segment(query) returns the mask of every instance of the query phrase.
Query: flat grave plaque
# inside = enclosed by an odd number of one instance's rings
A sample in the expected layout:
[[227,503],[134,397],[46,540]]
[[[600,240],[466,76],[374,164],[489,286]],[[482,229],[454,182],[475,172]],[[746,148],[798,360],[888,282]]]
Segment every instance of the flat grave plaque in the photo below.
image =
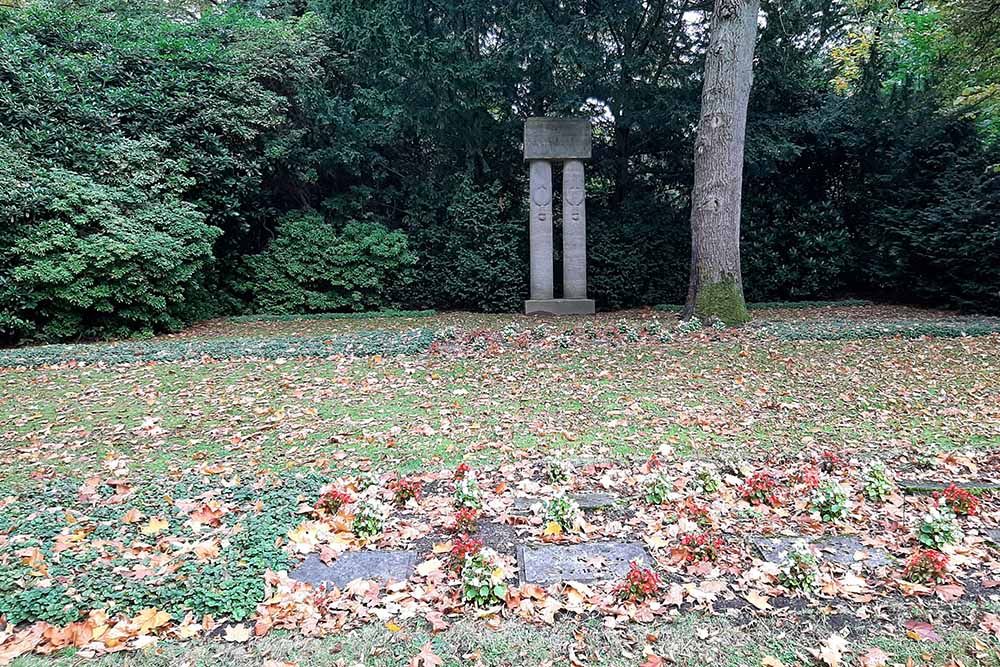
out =
[[[799,539],[804,539],[819,550],[822,559],[843,566],[850,567],[859,562],[871,569],[892,565],[894,561],[888,552],[881,548],[864,545],[856,536],[844,535],[812,539],[792,537],[755,537],[750,540],[758,550],[766,561],[776,564],[781,564],[789,551]],[[859,551],[867,557],[855,560],[855,556]]]
[[637,543],[604,542],[569,545],[559,545],[519,546],[517,551],[521,584],[529,583],[545,585],[568,581],[584,583],[622,578],[629,570],[632,560],[647,567],[652,563],[643,545]]
[[404,581],[410,577],[415,568],[415,551],[349,551],[342,554],[328,566],[315,554],[311,555],[296,568],[289,576],[293,579],[317,586],[326,585],[334,585],[340,588],[357,579],[377,579],[384,582],[393,581]]

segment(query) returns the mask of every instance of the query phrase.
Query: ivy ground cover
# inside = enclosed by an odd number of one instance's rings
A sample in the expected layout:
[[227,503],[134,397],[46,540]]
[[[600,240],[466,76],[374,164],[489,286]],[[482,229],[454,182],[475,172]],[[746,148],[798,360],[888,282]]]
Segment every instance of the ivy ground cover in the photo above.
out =
[[[395,354],[213,359],[119,363],[120,358],[1,370],[0,433],[4,464],[0,493],[0,660],[174,663],[189,652],[204,664],[659,664],[672,659],[699,664],[987,663],[996,658],[995,588],[1000,569],[990,538],[1000,507],[988,492],[966,498],[958,488],[935,496],[902,493],[897,481],[909,478],[987,485],[1000,478],[1000,339],[997,335],[788,341],[762,325],[737,332],[709,328],[678,330],[673,314],[646,312],[567,321],[500,316],[427,315],[411,326],[435,331],[433,342]],[[632,540],[638,535],[652,558],[651,568],[595,584],[519,585],[512,546]],[[309,554],[332,562],[349,551],[414,548],[419,563],[411,580],[393,585],[361,581],[342,590],[315,591],[287,576]],[[922,316],[863,307],[770,314],[776,324],[823,331]],[[300,332],[303,322],[236,323],[241,338],[341,334],[346,324],[332,319]],[[854,566],[828,562],[817,541],[838,534],[864,541]],[[768,562],[753,541],[762,536],[802,538],[781,562]],[[578,512],[570,495],[589,491],[609,492],[618,501],[596,512]],[[370,330],[405,330],[405,323],[372,320]],[[887,554],[887,562],[874,568],[867,551]]]

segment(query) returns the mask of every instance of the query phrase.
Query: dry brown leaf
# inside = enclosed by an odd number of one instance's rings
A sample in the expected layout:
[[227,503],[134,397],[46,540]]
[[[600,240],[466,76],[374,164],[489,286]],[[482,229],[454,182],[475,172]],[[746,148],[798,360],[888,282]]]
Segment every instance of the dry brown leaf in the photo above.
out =
[[816,659],[821,661],[830,667],[839,667],[843,659],[843,654],[847,646],[847,641],[838,634],[834,633],[817,649],[810,650]]
[[242,643],[249,641],[251,634],[251,630],[246,626],[241,624],[228,626],[225,631],[224,638],[225,642]]
[[438,667],[443,664],[443,659],[434,653],[430,642],[426,642],[421,648],[420,652],[410,660],[410,667]]
[[860,667],[885,667],[889,657],[887,653],[878,647],[872,647],[867,649],[864,653],[859,656],[859,661]]

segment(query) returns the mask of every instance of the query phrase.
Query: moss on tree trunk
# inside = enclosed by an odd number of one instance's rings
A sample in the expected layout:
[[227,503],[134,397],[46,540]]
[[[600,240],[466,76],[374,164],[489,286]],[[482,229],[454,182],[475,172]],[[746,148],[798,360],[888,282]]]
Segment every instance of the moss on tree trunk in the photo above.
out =
[[750,320],[742,290],[732,275],[725,275],[722,279],[713,283],[701,285],[694,306],[694,314],[703,320],[715,318],[722,321],[728,326],[740,325]]

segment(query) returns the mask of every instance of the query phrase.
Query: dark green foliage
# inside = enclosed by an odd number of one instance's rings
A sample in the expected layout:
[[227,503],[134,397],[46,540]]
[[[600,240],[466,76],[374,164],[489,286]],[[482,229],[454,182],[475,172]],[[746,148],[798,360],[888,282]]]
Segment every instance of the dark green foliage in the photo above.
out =
[[326,320],[402,318],[409,318],[432,317],[438,313],[433,310],[382,310],[353,313],[320,313],[272,315],[265,314],[233,316],[226,319],[231,322],[274,322],[308,320]]
[[759,330],[784,340],[853,340],[896,337],[902,338],[984,336],[1000,333],[1000,318],[955,318],[929,321],[925,320],[892,320],[881,322],[847,322],[820,321],[814,322],[772,322],[761,325]]
[[[212,257],[212,245],[220,230],[205,223],[205,215],[179,197],[185,181],[177,176],[177,163],[159,156],[167,147],[161,142],[147,140],[143,142],[123,141],[108,149],[106,174],[81,174],[58,167],[30,164],[9,153],[0,156],[0,190],[16,195],[0,202],[0,232],[7,243],[0,253],[0,287],[0,308],[9,324],[0,328],[0,337],[13,337],[34,329],[39,339],[56,340],[81,336],[119,336],[177,328],[184,319]],[[31,323],[31,328],[18,327],[18,322]]]
[[99,345],[53,345],[4,350],[0,350],[0,367],[35,367],[69,362],[114,364],[158,361],[162,362],[207,359],[225,360],[239,358],[274,359],[278,358],[325,357],[340,354],[349,354],[362,356],[381,355],[412,354],[426,350],[438,338],[432,330],[417,329],[403,332],[374,330],[314,338],[277,338],[207,339],[184,341],[128,342]]
[[[790,301],[756,302],[747,303],[746,307],[751,310],[799,309],[809,309],[829,307],[831,308],[854,307],[872,305],[871,301],[865,300],[851,299],[849,300],[825,301]],[[660,304],[656,306],[654,310],[666,312],[679,312],[685,309],[683,305]]]
[[[688,284],[689,198],[705,33],[699,4],[683,0],[621,0],[598,3],[409,1],[220,4],[199,18],[172,16],[169,3],[38,0],[18,10],[0,10],[0,311],[0,341],[53,340],[154,333],[206,316],[261,311],[287,313],[400,308],[518,310],[527,294],[526,168],[519,149],[523,120],[530,115],[584,115],[594,118],[594,157],[587,165],[590,292],[604,309],[683,301]],[[747,139],[742,240],[744,290],[750,300],[817,300],[852,295],[997,311],[1000,305],[997,211],[1000,153],[982,119],[955,114],[956,87],[925,37],[939,28],[930,12],[893,25],[923,30],[911,48],[875,49],[864,58],[849,97],[834,92],[831,47],[848,42],[863,17],[843,3],[820,0],[764,0]],[[556,276],[561,272],[556,217]]]
[[868,246],[877,249],[870,267],[876,287],[902,298],[932,304],[944,304],[962,309],[1000,311],[1000,221],[1000,172],[993,166],[1000,161],[1000,150],[985,152],[973,126],[964,118],[945,116],[928,120],[919,109],[921,96],[894,128],[897,137],[878,158],[870,181],[874,202],[863,237]]
[[251,276],[245,287],[260,311],[275,313],[320,313],[340,310],[357,311],[382,308],[388,305],[388,290],[390,285],[399,285],[402,272],[415,261],[408,251],[406,238],[401,232],[390,232],[381,224],[351,221],[340,231],[316,213],[295,212],[279,220],[276,236],[262,253],[247,259]]
[[499,185],[495,183],[477,189],[468,179],[460,179],[440,222],[432,210],[413,213],[406,222],[418,259],[410,303],[423,306],[440,305],[466,310],[509,311],[520,308],[527,279],[525,226],[519,219],[524,207],[503,207]]
[[778,295],[794,298],[838,295],[845,291],[848,273],[854,268],[856,261],[848,233],[840,212],[828,202],[803,202],[798,207],[789,201],[790,197],[772,197],[748,212],[743,221],[742,251],[747,259],[743,278],[748,298],[757,298]]

